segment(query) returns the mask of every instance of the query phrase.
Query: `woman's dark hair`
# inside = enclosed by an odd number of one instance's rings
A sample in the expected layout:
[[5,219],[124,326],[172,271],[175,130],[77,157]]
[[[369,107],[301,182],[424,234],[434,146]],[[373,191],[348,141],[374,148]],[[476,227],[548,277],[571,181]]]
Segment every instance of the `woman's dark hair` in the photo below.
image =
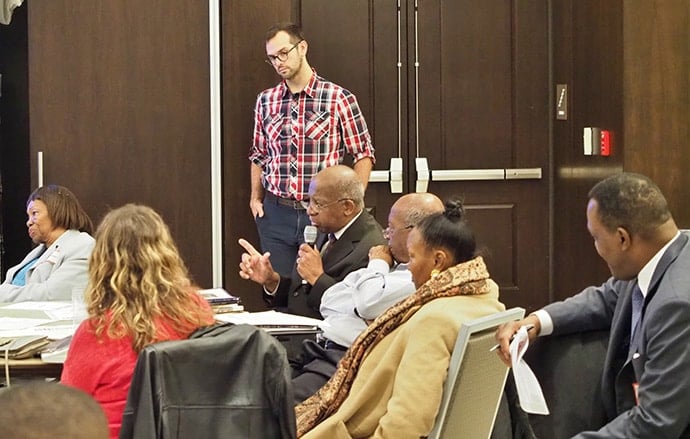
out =
[[89,216],[84,210],[75,196],[70,190],[63,186],[55,185],[46,185],[35,189],[27,199],[27,206],[32,201],[39,200],[46,204],[48,214],[54,226],[63,228],[67,230],[77,230],[91,234],[93,231],[93,224]]
[[474,234],[465,220],[464,210],[463,205],[461,200],[453,199],[445,202],[445,212],[434,214],[425,218],[416,226],[422,238],[427,245],[431,247],[440,247],[449,250],[453,257],[455,264],[465,262],[475,257],[476,245]]

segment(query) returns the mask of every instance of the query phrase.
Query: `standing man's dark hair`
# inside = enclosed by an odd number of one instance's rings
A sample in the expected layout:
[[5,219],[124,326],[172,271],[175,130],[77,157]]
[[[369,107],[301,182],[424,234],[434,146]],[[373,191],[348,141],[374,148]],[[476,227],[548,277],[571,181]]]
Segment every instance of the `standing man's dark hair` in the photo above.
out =
[[295,263],[297,251],[303,241],[303,231],[309,220],[302,202],[307,202],[310,181],[320,170],[343,163],[346,156],[352,157],[353,167],[365,189],[374,163],[374,150],[364,117],[354,94],[342,87],[319,76],[306,59],[309,46],[299,25],[292,23],[278,23],[267,31],[265,45],[265,60],[281,78],[280,84],[260,92],[256,100],[253,141],[249,152],[250,168],[250,211],[256,222],[262,250],[271,253],[273,266],[282,276],[289,276]]
[[290,22],[280,22],[271,27],[266,33],[265,41],[268,42],[275,37],[278,33],[282,31],[287,33],[292,39],[294,43],[306,39],[300,26],[297,24]]

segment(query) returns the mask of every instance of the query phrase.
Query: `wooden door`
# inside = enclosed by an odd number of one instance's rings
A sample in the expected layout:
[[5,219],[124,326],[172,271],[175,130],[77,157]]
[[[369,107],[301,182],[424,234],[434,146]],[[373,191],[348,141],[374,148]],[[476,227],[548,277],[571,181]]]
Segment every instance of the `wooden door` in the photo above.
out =
[[[509,306],[518,305],[533,309],[548,302],[549,278],[549,239],[550,209],[549,205],[548,14],[546,1],[525,2],[456,0],[452,1],[371,1],[325,2],[317,0],[300,1],[299,16],[310,45],[309,60],[320,74],[356,93],[373,136],[377,159],[376,170],[387,170],[392,157],[401,157],[403,161],[403,193],[416,190],[418,177],[415,164],[416,157],[425,157],[431,172],[427,190],[445,198],[458,195],[463,198],[468,210],[468,217],[482,247],[488,250],[486,259],[493,277],[501,287],[502,300]],[[385,225],[388,209],[399,194],[393,194],[388,183],[371,183],[367,193],[367,205],[375,206],[378,220]],[[478,175],[474,180],[443,181],[446,170],[461,170],[459,176]],[[494,170],[496,180],[486,180],[486,170]],[[505,177],[538,176],[542,178],[510,179]],[[398,70],[398,52],[401,66]]]
[[208,3],[179,0],[135,1],[52,0],[28,3],[29,73],[29,101],[32,177],[33,186],[38,183],[37,152],[43,152],[43,182],[65,185],[73,190],[96,223],[108,209],[130,202],[147,204],[159,211],[167,223],[196,282],[203,286],[211,286],[211,252],[209,54]]

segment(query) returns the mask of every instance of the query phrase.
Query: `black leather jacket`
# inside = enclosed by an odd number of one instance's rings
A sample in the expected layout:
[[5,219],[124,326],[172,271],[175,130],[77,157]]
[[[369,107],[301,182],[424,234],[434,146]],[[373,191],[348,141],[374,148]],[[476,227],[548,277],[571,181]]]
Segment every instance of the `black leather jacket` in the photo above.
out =
[[187,340],[162,342],[148,346],[140,353],[133,377],[123,418],[119,439],[177,438],[296,438],[296,432],[290,371],[285,351],[280,342],[264,331],[249,325],[222,324],[197,331]]

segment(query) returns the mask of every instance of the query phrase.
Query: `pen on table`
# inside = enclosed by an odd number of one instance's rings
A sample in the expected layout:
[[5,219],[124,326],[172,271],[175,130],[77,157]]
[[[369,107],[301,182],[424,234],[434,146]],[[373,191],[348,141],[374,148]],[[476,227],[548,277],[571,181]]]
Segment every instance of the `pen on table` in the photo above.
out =
[[[497,344],[493,346],[489,351],[492,352],[500,348],[500,344]],[[528,331],[532,330],[534,327],[534,325],[530,324],[523,327],[527,328],[525,329]],[[514,336],[515,335],[511,336],[511,341],[513,340]]]

